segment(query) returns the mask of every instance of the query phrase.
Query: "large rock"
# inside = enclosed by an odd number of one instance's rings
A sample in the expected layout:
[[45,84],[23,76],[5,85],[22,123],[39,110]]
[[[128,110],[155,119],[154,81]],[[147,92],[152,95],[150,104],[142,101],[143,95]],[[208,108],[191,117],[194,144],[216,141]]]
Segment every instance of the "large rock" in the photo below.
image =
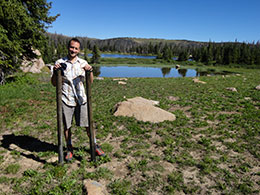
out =
[[34,50],[34,52],[38,57],[39,58],[30,59],[32,60],[25,59],[23,60],[21,68],[22,71],[25,72],[40,73],[42,68],[46,65],[45,64],[41,56],[41,54],[39,50]]
[[175,115],[162,109],[155,106],[155,105],[159,103],[156,101],[145,99],[141,97],[134,97],[136,98],[129,99],[126,101],[121,102],[116,105],[116,110],[114,114],[116,116],[124,116],[133,117],[137,119],[138,120],[146,122],[148,121],[154,123],[162,122],[167,120],[169,121],[173,121],[176,119]]

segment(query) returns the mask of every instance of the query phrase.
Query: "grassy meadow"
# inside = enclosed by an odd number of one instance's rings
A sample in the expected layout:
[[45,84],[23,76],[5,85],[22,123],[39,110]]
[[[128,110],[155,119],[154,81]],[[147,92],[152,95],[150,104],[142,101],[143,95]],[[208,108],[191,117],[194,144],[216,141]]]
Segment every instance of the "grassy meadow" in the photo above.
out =
[[[259,138],[260,122],[260,91],[254,88],[260,84],[260,69],[229,69],[239,74],[224,76],[212,76],[198,77],[207,84],[194,83],[191,78],[129,78],[126,85],[120,85],[110,77],[103,80],[94,80],[92,87],[92,99],[94,127],[97,132],[97,139],[107,155],[99,159],[96,163],[90,162],[89,141],[86,132],[82,129],[73,126],[73,144],[75,148],[75,157],[73,161],[58,167],[56,113],[56,99],[55,88],[50,85],[50,73],[46,72],[39,74],[19,74],[11,81],[0,88],[0,194],[83,194],[83,181],[89,179],[97,181],[107,188],[108,194],[247,194],[259,194],[260,188],[260,142]],[[176,115],[176,120],[172,122],[167,121],[156,124],[138,121],[133,118],[112,116],[115,104],[128,98],[138,97],[160,101],[159,107]],[[227,87],[235,87],[237,92],[227,91]]]

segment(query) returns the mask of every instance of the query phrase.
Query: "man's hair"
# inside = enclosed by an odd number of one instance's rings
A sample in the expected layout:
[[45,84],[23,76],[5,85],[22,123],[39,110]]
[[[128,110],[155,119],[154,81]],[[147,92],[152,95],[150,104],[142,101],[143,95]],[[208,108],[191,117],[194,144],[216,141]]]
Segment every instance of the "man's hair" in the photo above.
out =
[[68,49],[70,46],[70,44],[72,41],[77,42],[80,44],[81,47],[81,44],[79,40],[80,39],[74,38],[70,39],[70,41],[68,43]]

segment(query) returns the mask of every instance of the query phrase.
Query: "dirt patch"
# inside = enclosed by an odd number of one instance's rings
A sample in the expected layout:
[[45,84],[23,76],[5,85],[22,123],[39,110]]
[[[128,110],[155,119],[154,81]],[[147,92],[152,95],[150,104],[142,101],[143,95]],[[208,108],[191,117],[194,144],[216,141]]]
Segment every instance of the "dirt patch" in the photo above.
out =
[[221,111],[217,113],[220,114],[227,114],[225,115],[237,114],[242,115],[242,113],[234,111]]
[[[13,144],[11,144],[10,147],[10,151],[6,151],[3,155],[5,160],[3,161],[5,162],[1,163],[1,168],[2,170],[12,164],[18,164],[20,167],[18,171],[14,176],[12,173],[12,176],[19,177],[21,177],[25,170],[32,169],[36,170],[40,168],[42,168],[43,164],[41,162],[37,162],[39,161],[33,159],[33,154],[29,152],[24,150],[17,146]],[[12,151],[16,151],[12,153]]]
[[14,192],[11,188],[10,190],[10,186],[5,184],[0,184],[0,193],[3,194],[14,194]]
[[182,173],[183,173],[184,183],[188,183],[192,181],[196,183],[196,184],[200,184],[199,183],[197,179],[197,175],[199,171],[197,169],[193,168],[187,168],[189,169],[185,169]]
[[2,114],[4,114],[8,112],[7,107],[5,106],[1,106],[0,109],[0,113],[2,116],[1,118],[3,118],[3,116]]
[[128,164],[129,159],[125,159],[121,161],[119,161],[116,159],[112,159],[112,161],[105,164],[100,167],[105,167],[109,169],[109,170],[113,172],[114,178],[117,179],[124,178],[129,172],[129,171],[126,165]]
[[151,143],[155,143],[157,141],[161,141],[162,139],[162,137],[157,134],[156,131],[153,131],[149,134],[151,135],[151,139],[150,137],[149,140]]

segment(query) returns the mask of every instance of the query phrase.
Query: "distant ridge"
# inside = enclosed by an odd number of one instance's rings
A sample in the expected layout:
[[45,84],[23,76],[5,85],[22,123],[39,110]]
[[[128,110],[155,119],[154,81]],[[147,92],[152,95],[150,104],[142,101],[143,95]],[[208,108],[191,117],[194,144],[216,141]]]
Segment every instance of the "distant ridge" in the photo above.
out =
[[[150,45],[148,44],[155,46],[153,45],[159,44],[163,45],[167,44],[169,46],[173,47],[186,48],[188,47],[193,48],[197,48],[208,44],[207,42],[203,42],[188,40],[170,40],[166,39],[148,38],[143,38],[121,37],[111,38],[105,39],[101,39],[85,37],[80,37],[78,36],[84,47],[87,45],[91,47],[96,44],[99,48],[109,47],[109,48],[113,47],[115,49],[113,50],[118,50],[128,52],[132,48],[136,48],[139,46]],[[62,42],[66,43],[71,37],[60,34],[48,33],[47,34],[48,37],[55,42]]]

